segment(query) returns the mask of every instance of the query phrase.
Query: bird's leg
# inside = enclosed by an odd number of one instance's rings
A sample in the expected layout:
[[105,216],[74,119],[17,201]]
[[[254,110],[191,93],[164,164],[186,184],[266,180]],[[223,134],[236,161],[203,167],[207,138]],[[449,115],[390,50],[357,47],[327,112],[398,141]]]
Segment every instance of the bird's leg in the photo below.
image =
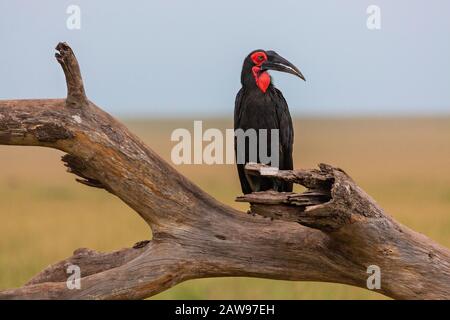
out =
[[273,190],[279,192],[283,191],[282,190],[282,184],[279,180],[275,179],[271,179],[273,184]]
[[251,189],[253,192],[257,192],[261,191],[261,182],[260,177],[249,175],[246,174],[247,180],[249,182]]

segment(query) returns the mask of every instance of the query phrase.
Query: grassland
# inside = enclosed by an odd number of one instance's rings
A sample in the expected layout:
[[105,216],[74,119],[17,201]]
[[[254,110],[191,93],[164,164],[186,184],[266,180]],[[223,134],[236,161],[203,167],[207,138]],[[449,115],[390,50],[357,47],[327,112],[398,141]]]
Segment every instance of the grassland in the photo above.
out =
[[[19,286],[47,265],[68,256],[78,247],[87,247],[103,251],[111,251],[150,237],[150,230],[133,211],[107,192],[86,187],[74,182],[74,177],[66,173],[60,161],[61,152],[41,148],[0,146],[0,289]],[[450,248],[450,118],[397,118],[366,119],[295,119],[295,167],[313,167],[321,161],[342,167],[397,220]],[[307,282],[294,282],[241,278],[219,278],[187,281],[155,297],[158,298],[270,299],[378,299],[383,297],[376,293],[343,285]],[[234,203],[234,198],[240,191],[234,166],[183,165],[176,168],[220,200],[243,210],[246,205]],[[174,128],[192,128],[192,120],[164,120],[160,121],[128,121],[129,127],[165,159],[170,159],[170,150],[174,144],[170,140],[170,134]],[[204,127],[230,128],[232,122],[212,119],[204,121]]]

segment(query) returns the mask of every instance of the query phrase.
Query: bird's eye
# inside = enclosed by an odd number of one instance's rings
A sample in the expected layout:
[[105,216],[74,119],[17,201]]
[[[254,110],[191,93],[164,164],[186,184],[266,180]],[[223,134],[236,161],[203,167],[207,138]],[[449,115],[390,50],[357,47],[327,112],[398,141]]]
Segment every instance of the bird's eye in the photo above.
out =
[[267,57],[265,53],[260,51],[253,53],[250,58],[251,58],[252,63],[258,66],[262,64],[263,62],[267,60]]

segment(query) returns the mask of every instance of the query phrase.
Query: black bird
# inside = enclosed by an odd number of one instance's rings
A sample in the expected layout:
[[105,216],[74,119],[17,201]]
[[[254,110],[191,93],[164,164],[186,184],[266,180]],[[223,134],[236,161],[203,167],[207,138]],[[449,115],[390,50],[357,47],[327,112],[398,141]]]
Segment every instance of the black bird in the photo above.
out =
[[[244,61],[241,76],[242,87],[236,96],[234,118],[234,130],[240,129],[244,130],[255,129],[258,134],[261,129],[267,129],[267,148],[266,153],[270,158],[270,129],[279,129],[279,169],[293,169],[293,161],[292,154],[294,133],[292,122],[287,103],[282,94],[271,82],[271,77],[266,70],[274,70],[293,74],[304,80],[305,78],[297,67],[273,51],[255,50],[248,55]],[[279,183],[267,178],[257,178],[246,175],[244,168],[246,164],[237,162],[237,168],[242,190],[244,194],[272,189],[283,192],[292,192],[292,183],[285,182]],[[245,163],[250,161],[249,143],[250,139],[245,139],[245,145],[240,154],[237,145],[237,139],[235,136],[235,149],[237,159],[245,157]],[[257,162],[261,162],[259,155],[259,133],[256,149],[258,153]]]

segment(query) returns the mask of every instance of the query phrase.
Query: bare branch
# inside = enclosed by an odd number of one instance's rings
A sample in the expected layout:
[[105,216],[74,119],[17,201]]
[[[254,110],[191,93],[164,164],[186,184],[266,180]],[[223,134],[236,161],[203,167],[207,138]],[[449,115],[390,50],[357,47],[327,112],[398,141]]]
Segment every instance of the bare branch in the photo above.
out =
[[58,51],[55,55],[56,59],[60,64],[63,69],[66,79],[67,86],[68,92],[66,102],[68,107],[80,108],[84,107],[88,105],[88,100],[85,93],[83,82],[78,62],[71,48],[65,43],[60,43],[54,48]]
[[[137,212],[152,228],[153,240],[141,242],[130,248],[111,253],[101,253],[86,249],[78,249],[73,256],[47,268],[20,288],[0,291],[0,299],[141,299],[158,293],[188,279],[222,276],[246,276],[288,280],[321,281],[340,283],[366,288],[367,267],[374,264],[380,267],[382,274],[381,294],[400,299],[450,299],[450,251],[426,237],[404,227],[389,216],[341,170],[328,165],[320,165],[318,169],[271,172],[272,178],[290,181],[304,185],[308,190],[302,194],[265,192],[241,196],[237,200],[249,202],[254,215],[247,215],[218,202],[176,171],[119,122],[101,110],[86,98],[77,61],[71,49],[65,43],[56,47],[60,52],[57,58],[64,70],[68,87],[68,99],[28,100],[12,100],[0,101],[0,144],[41,146],[55,148],[68,153],[62,158],[70,172],[80,177],[79,181],[89,186],[104,188],[121,199]],[[81,290],[69,290],[66,285],[66,269],[72,263],[81,267]],[[261,175],[268,174],[260,165],[251,165],[247,167],[248,174]]]

